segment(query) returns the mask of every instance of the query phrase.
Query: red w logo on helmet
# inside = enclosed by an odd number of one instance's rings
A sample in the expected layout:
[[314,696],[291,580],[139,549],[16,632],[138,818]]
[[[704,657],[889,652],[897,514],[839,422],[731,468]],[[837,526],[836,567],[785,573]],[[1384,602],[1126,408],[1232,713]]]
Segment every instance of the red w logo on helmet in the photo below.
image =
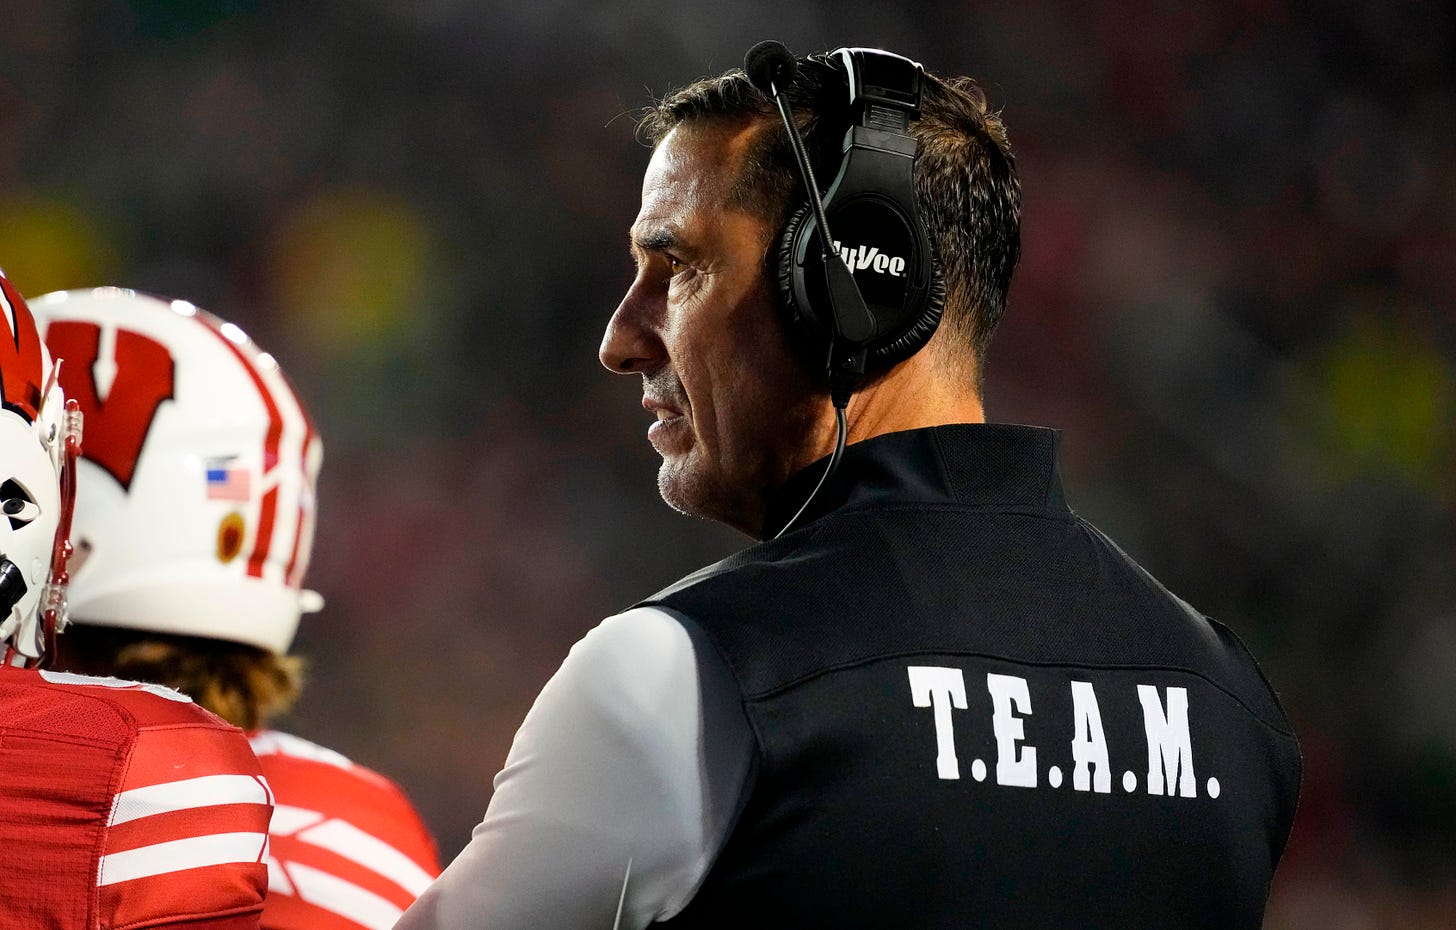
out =
[[19,414],[29,422],[35,422],[41,403],[43,368],[40,340],[34,320],[22,297],[4,276],[0,274],[0,405]]
[[129,330],[117,330],[112,360],[114,375],[102,399],[96,376],[101,330],[96,323],[59,321],[50,324],[45,339],[54,357],[65,359],[59,381],[67,399],[77,399],[84,416],[85,428],[84,458],[97,464],[128,490],[143,446],[161,402],[174,397],[174,363],[167,349],[154,339]]

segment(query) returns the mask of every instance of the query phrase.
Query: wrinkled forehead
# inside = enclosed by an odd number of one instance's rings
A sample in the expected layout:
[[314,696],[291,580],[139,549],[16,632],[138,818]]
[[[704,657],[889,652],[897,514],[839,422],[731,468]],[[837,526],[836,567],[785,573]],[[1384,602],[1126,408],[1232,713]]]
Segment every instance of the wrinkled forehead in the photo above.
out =
[[656,147],[644,175],[641,206],[633,228],[634,236],[655,228],[680,226],[691,216],[723,210],[735,205],[738,186],[746,159],[762,128],[757,121],[738,121],[700,120],[681,124],[673,129]]

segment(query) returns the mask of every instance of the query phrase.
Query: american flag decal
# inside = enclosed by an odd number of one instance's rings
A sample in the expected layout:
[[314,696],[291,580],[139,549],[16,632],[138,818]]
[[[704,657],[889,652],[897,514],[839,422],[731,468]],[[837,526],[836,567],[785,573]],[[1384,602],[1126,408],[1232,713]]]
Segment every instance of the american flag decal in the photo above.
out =
[[207,461],[205,469],[206,481],[206,497],[210,500],[248,501],[251,491],[250,473],[246,468],[233,464],[234,459],[213,459]]

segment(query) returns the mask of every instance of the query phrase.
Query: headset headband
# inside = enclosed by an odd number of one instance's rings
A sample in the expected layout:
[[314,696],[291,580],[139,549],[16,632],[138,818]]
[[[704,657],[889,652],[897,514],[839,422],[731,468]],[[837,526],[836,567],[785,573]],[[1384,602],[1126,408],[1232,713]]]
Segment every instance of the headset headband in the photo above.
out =
[[[921,80],[923,69],[919,62],[880,49],[856,48],[839,48],[831,56],[839,59],[846,71],[852,122],[871,127],[878,118],[899,116],[899,128],[890,130],[904,132],[910,120],[920,117]],[[879,108],[887,108],[891,113],[878,113]]]

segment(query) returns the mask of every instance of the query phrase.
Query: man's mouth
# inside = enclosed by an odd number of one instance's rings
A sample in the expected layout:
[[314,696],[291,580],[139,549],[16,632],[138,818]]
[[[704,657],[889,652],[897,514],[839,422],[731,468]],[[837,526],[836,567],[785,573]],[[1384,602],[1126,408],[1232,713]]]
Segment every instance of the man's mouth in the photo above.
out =
[[658,418],[648,428],[648,439],[655,439],[664,437],[677,428],[686,424],[684,416],[676,411],[664,410],[657,411]]
[[648,439],[661,454],[673,451],[686,439],[687,429],[687,421],[682,412],[676,408],[649,398],[644,397],[643,406],[657,418],[650,425],[647,432]]

